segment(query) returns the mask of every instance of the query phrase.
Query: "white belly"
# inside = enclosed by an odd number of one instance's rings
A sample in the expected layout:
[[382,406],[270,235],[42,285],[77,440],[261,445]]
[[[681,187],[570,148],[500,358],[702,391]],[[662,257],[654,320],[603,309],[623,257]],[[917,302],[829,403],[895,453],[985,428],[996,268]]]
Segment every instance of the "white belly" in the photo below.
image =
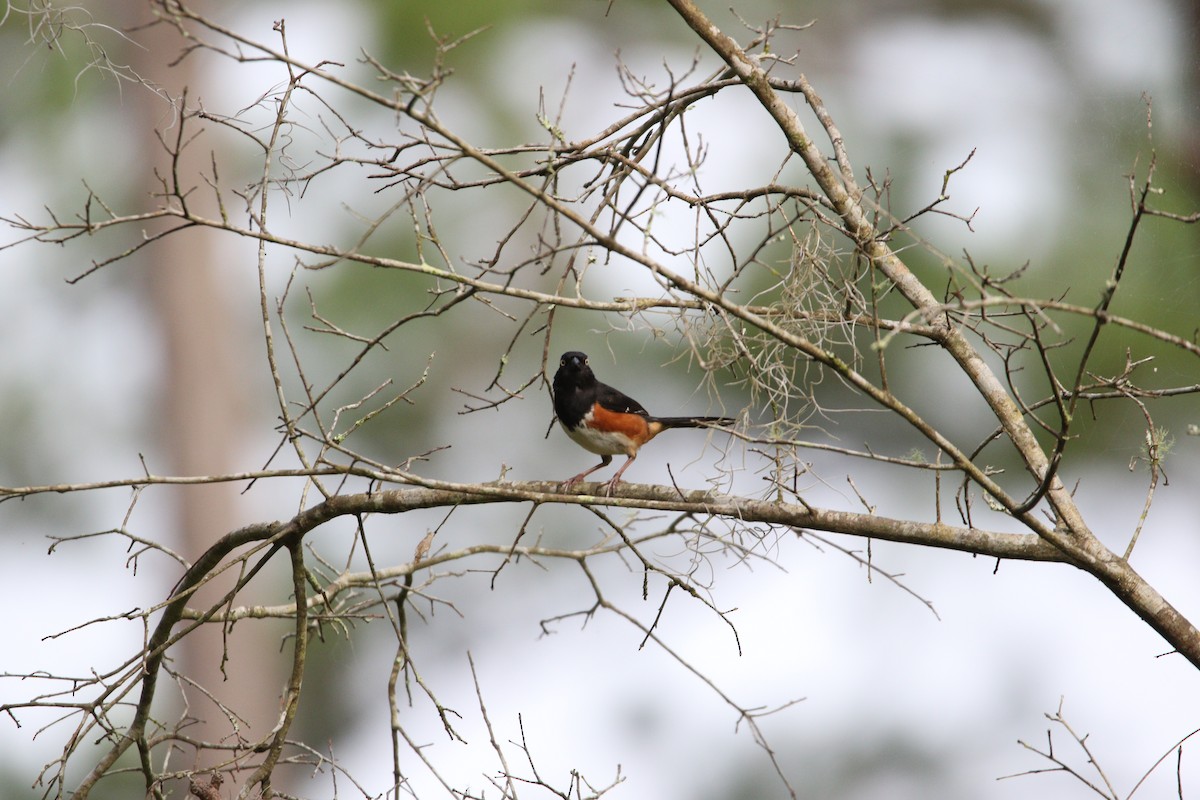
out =
[[586,425],[590,420],[592,416],[590,412],[584,419],[583,423],[574,430],[570,430],[563,424],[563,429],[571,439],[588,451],[600,455],[630,454],[634,449],[634,443],[628,436],[622,433],[610,433],[589,429]]

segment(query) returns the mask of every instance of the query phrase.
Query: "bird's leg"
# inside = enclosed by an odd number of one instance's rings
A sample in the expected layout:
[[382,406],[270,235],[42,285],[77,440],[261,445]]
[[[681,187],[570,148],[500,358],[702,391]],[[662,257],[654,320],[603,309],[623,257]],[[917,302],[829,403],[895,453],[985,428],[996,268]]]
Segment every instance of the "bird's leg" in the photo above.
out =
[[606,495],[611,496],[614,492],[624,472],[633,462],[636,457],[636,452],[629,455],[627,461],[621,466],[613,477],[607,482]]
[[612,460],[612,455],[602,455],[600,464],[588,469],[561,483],[559,488],[564,491],[569,489],[582,480],[582,479],[598,470],[608,466]]

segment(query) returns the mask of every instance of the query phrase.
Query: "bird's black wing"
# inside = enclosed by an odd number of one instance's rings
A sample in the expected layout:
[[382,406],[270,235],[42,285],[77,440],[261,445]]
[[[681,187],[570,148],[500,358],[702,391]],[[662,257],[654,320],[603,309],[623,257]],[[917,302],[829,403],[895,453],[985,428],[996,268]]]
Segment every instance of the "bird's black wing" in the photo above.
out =
[[616,412],[633,413],[646,417],[650,416],[646,409],[637,401],[618,390],[603,383],[597,382],[597,388],[596,401],[605,408]]

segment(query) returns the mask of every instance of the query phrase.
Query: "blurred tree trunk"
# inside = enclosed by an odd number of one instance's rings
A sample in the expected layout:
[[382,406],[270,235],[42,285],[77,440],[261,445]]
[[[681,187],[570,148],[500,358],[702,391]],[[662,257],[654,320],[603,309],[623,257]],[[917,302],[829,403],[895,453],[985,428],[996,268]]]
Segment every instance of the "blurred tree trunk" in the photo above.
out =
[[1194,0],[1180,0],[1181,6],[1180,16],[1184,29],[1183,37],[1184,95],[1190,102],[1184,102],[1186,132],[1183,137],[1184,156],[1182,160],[1191,180],[1193,193],[1200,194],[1200,5]]
[[[246,437],[248,367],[239,338],[254,335],[234,313],[222,282],[229,279],[215,251],[216,237],[175,235],[142,252],[144,287],[159,328],[163,359],[157,438],[168,463],[151,465],[153,470],[184,475],[206,475],[231,471],[240,460],[236,449]],[[188,734],[207,741],[258,738],[270,731],[277,715],[277,673],[254,659],[264,651],[247,629],[236,629],[226,638],[220,626],[210,625],[178,644],[178,670],[194,679],[225,707],[238,710],[236,724],[211,699],[192,686],[183,687],[191,716],[199,721]],[[195,558],[223,534],[239,526],[236,509],[240,484],[175,487],[168,495],[183,556]],[[177,100],[186,86],[193,104],[204,88],[207,77],[197,69],[198,61],[189,57],[173,67],[167,66],[181,52],[178,34],[163,24],[139,31],[128,55],[134,69]],[[123,93],[132,121],[128,129],[145,138],[140,151],[156,162],[158,175],[170,175],[169,156],[153,133],[158,130],[173,143],[180,109],[172,111],[165,100],[142,88]],[[201,145],[183,153],[178,172],[181,185],[196,188],[188,202],[204,203],[206,187],[199,173],[210,165],[208,150]],[[227,591],[237,576],[220,577],[190,605],[204,608]],[[187,762],[190,752],[172,763],[177,768],[212,766]],[[144,195],[162,190],[156,183],[130,188]],[[129,16],[147,13],[144,4],[130,4]],[[150,169],[138,169],[138,175],[150,175]]]

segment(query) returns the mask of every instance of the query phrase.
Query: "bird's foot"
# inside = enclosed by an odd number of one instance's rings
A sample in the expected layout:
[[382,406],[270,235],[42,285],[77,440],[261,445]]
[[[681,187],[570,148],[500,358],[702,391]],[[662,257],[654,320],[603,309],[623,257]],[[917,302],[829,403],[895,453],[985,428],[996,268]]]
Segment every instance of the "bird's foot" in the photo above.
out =
[[582,481],[584,475],[580,474],[566,480],[558,484],[558,488],[560,492],[569,492],[578,484]]

